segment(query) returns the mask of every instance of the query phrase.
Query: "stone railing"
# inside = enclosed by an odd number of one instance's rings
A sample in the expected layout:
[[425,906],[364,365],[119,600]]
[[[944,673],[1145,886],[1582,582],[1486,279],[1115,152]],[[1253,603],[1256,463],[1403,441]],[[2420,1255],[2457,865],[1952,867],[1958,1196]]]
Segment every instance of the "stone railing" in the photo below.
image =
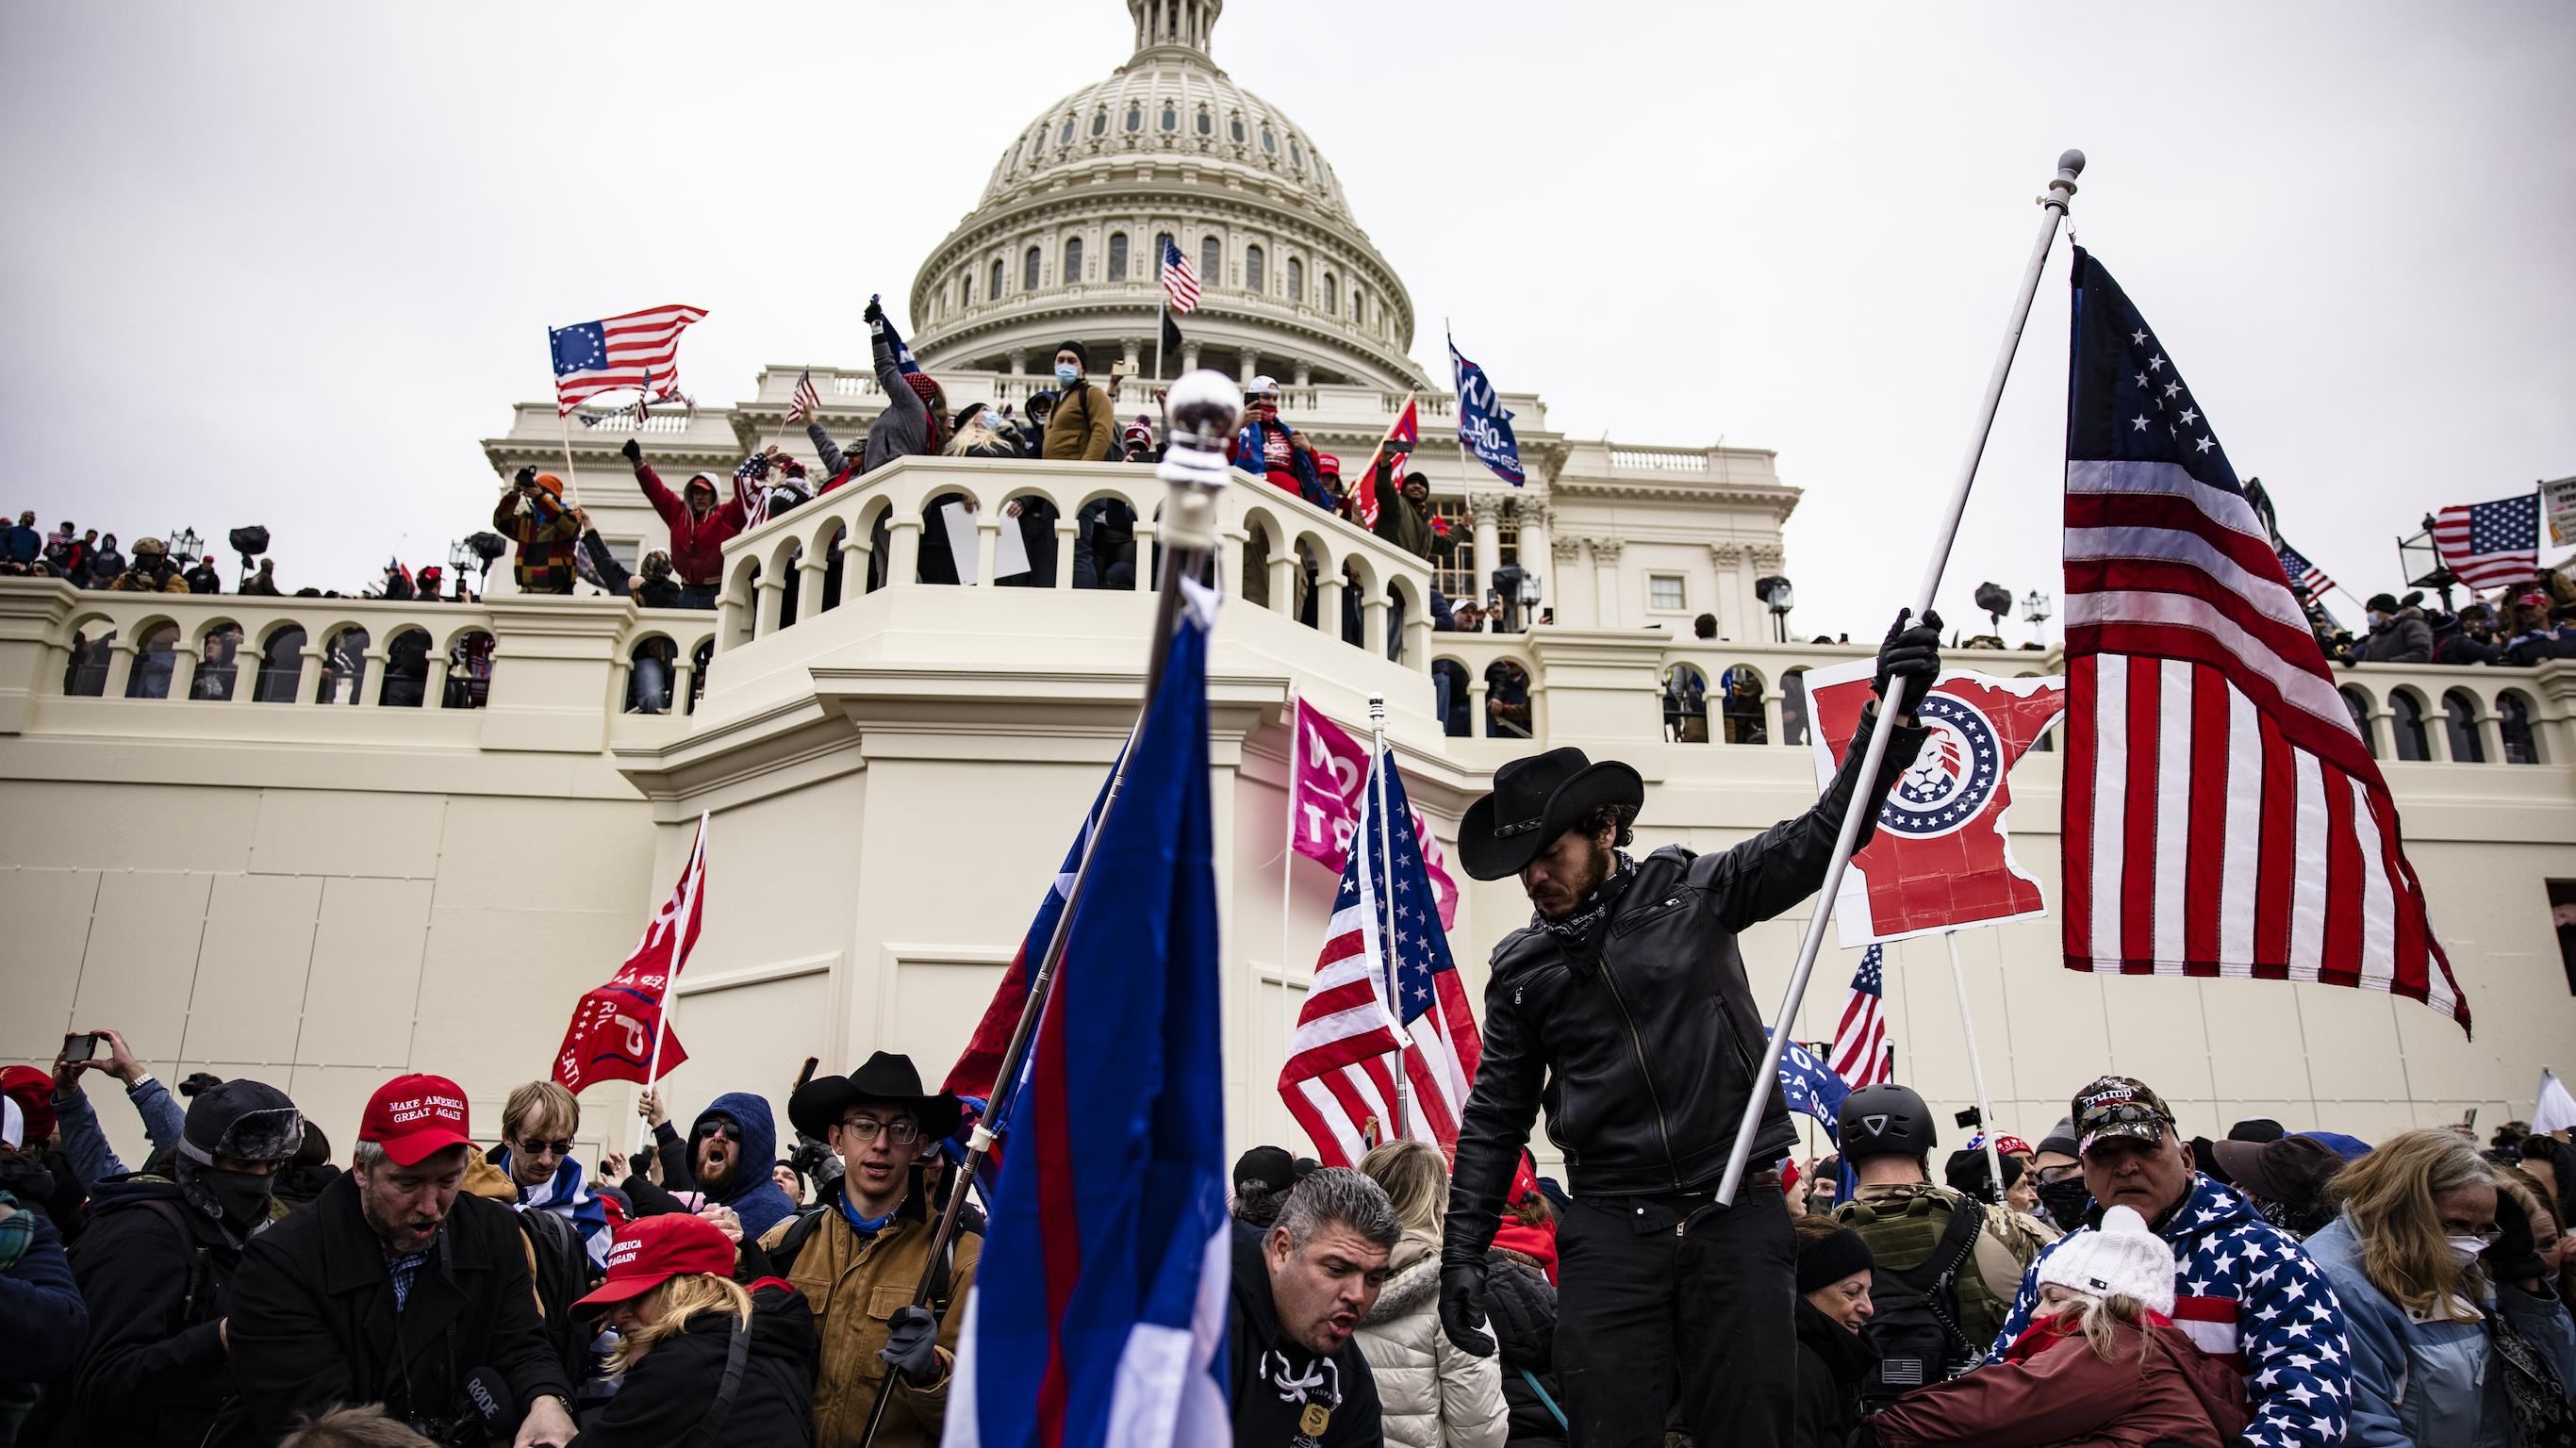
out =
[[[947,555],[959,578],[993,581],[1005,528],[1024,529],[1013,504],[1051,520],[1047,533],[1028,547],[1032,569],[1001,586],[1146,592],[1154,587],[1156,521],[1166,490],[1148,466],[918,457],[902,459],[728,541],[716,636],[719,651],[764,639],[880,589],[944,585],[924,583],[924,538],[935,527],[947,538],[946,507],[961,504],[972,521],[972,558],[959,560],[953,543],[930,550]],[[1430,660],[1430,565],[1358,527],[1239,471],[1220,502],[1221,576],[1226,595],[1292,618],[1422,672]],[[1083,518],[1093,513],[1095,537],[1103,531],[1101,511],[1120,515],[1107,528],[1132,527],[1132,541],[1098,546],[1083,539]],[[1346,628],[1343,614],[1357,602],[1357,629]],[[1388,648],[1400,609],[1400,648]]]

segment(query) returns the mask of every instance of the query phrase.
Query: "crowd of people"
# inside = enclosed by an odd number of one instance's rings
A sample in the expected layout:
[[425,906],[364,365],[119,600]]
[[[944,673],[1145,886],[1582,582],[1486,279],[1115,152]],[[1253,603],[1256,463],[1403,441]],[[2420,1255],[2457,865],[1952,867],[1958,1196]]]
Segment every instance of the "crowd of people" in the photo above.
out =
[[2375,663],[2533,667],[2552,659],[2576,657],[2576,582],[2549,568],[2527,582],[2504,588],[2494,602],[2473,599],[2454,612],[2430,604],[2423,591],[2411,591],[2401,597],[2382,592],[2366,600],[2366,629],[2358,636],[2338,624],[2314,597],[2307,604],[2310,626],[2329,659],[2349,665]]

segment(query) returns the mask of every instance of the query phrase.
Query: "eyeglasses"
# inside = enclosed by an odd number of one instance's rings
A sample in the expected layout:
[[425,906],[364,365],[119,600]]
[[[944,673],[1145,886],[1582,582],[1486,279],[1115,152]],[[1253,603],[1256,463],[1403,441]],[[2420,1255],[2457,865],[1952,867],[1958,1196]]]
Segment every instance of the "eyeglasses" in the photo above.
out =
[[692,1140],[703,1141],[719,1137],[738,1143],[743,1139],[740,1128],[729,1122],[711,1122],[696,1129]]
[[840,1124],[862,1143],[875,1140],[881,1131],[892,1144],[902,1146],[915,1144],[921,1138],[921,1129],[916,1122],[906,1119],[883,1122],[872,1118],[862,1116],[847,1119]]
[[2490,1245],[2500,1240],[2503,1234],[2501,1228],[2491,1222],[2479,1227],[2464,1222],[2445,1220],[2441,1224],[2443,1232],[2448,1236],[2471,1237]]
[[2044,1185],[2051,1185],[2080,1177],[2082,1170],[2081,1165],[2054,1165],[2040,1169],[2038,1175],[2039,1182]]
[[514,1143],[516,1150],[531,1157],[551,1154],[558,1157],[570,1156],[577,1144],[571,1139],[529,1139]]

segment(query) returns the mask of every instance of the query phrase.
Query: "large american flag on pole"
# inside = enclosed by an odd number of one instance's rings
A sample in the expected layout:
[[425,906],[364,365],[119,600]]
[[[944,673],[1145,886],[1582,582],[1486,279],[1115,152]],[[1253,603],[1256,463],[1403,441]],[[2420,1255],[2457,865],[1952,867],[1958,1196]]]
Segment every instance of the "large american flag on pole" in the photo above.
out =
[[552,364],[558,391],[559,414],[570,413],[579,402],[598,393],[634,388],[662,397],[677,395],[676,352],[682,330],[707,314],[704,308],[670,305],[549,330]]
[[[1278,1084],[1288,1109],[1307,1131],[1325,1165],[1351,1166],[1377,1141],[1398,1137],[1437,1142],[1445,1156],[1454,1157],[1460,1116],[1480,1058],[1481,1042],[1465,989],[1448,947],[1392,750],[1379,755],[1375,768],[1384,781],[1386,810],[1409,826],[1386,832],[1375,778],[1367,787],[1359,837],[1353,841],[1313,979]],[[1385,998],[1387,891],[1393,894],[1395,992],[1403,1025],[1400,1037]],[[1392,1060],[1401,1039],[1412,1108],[1403,1130],[1393,1128],[1396,1098]],[[1384,845],[1391,832],[1395,857],[1390,866]]]
[[2069,701],[2062,814],[2064,947],[2071,970],[2314,981],[2406,995],[2469,1025],[2469,1011],[2429,923],[2422,890],[2403,853],[2394,803],[2290,589],[2281,558],[2175,363],[2109,274],[2079,247],[2074,268],[2064,544]]
[[1196,270],[1169,235],[1164,237],[1160,269],[1161,283],[1166,293],[1171,311],[1180,314],[1192,313],[1199,300],[1201,282]]
[[1865,950],[1854,976],[1829,1051],[1829,1068],[1853,1090],[1893,1080],[1892,1052],[1888,1045],[1883,1006],[1883,946],[1874,943]]
[[2439,560],[2468,587],[2480,591],[2532,580],[2538,573],[2540,498],[2536,492],[2474,505],[2447,507],[2435,513],[2432,534]]

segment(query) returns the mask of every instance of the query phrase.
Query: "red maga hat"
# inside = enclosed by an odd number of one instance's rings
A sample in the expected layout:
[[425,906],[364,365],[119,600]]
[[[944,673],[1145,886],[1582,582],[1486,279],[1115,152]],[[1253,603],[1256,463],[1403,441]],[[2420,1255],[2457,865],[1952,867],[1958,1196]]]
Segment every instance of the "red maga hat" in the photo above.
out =
[[729,1278],[736,1264],[736,1248],[723,1232],[704,1219],[684,1213],[667,1213],[633,1220],[618,1230],[607,1255],[605,1279],[598,1288],[575,1302],[573,1306],[600,1306],[624,1301],[654,1290],[672,1277],[698,1272]]
[[472,1146],[466,1100],[462,1089],[446,1078],[427,1074],[408,1074],[389,1081],[374,1093],[363,1112],[358,1140],[377,1143],[397,1166],[412,1166],[434,1154],[461,1145]]

